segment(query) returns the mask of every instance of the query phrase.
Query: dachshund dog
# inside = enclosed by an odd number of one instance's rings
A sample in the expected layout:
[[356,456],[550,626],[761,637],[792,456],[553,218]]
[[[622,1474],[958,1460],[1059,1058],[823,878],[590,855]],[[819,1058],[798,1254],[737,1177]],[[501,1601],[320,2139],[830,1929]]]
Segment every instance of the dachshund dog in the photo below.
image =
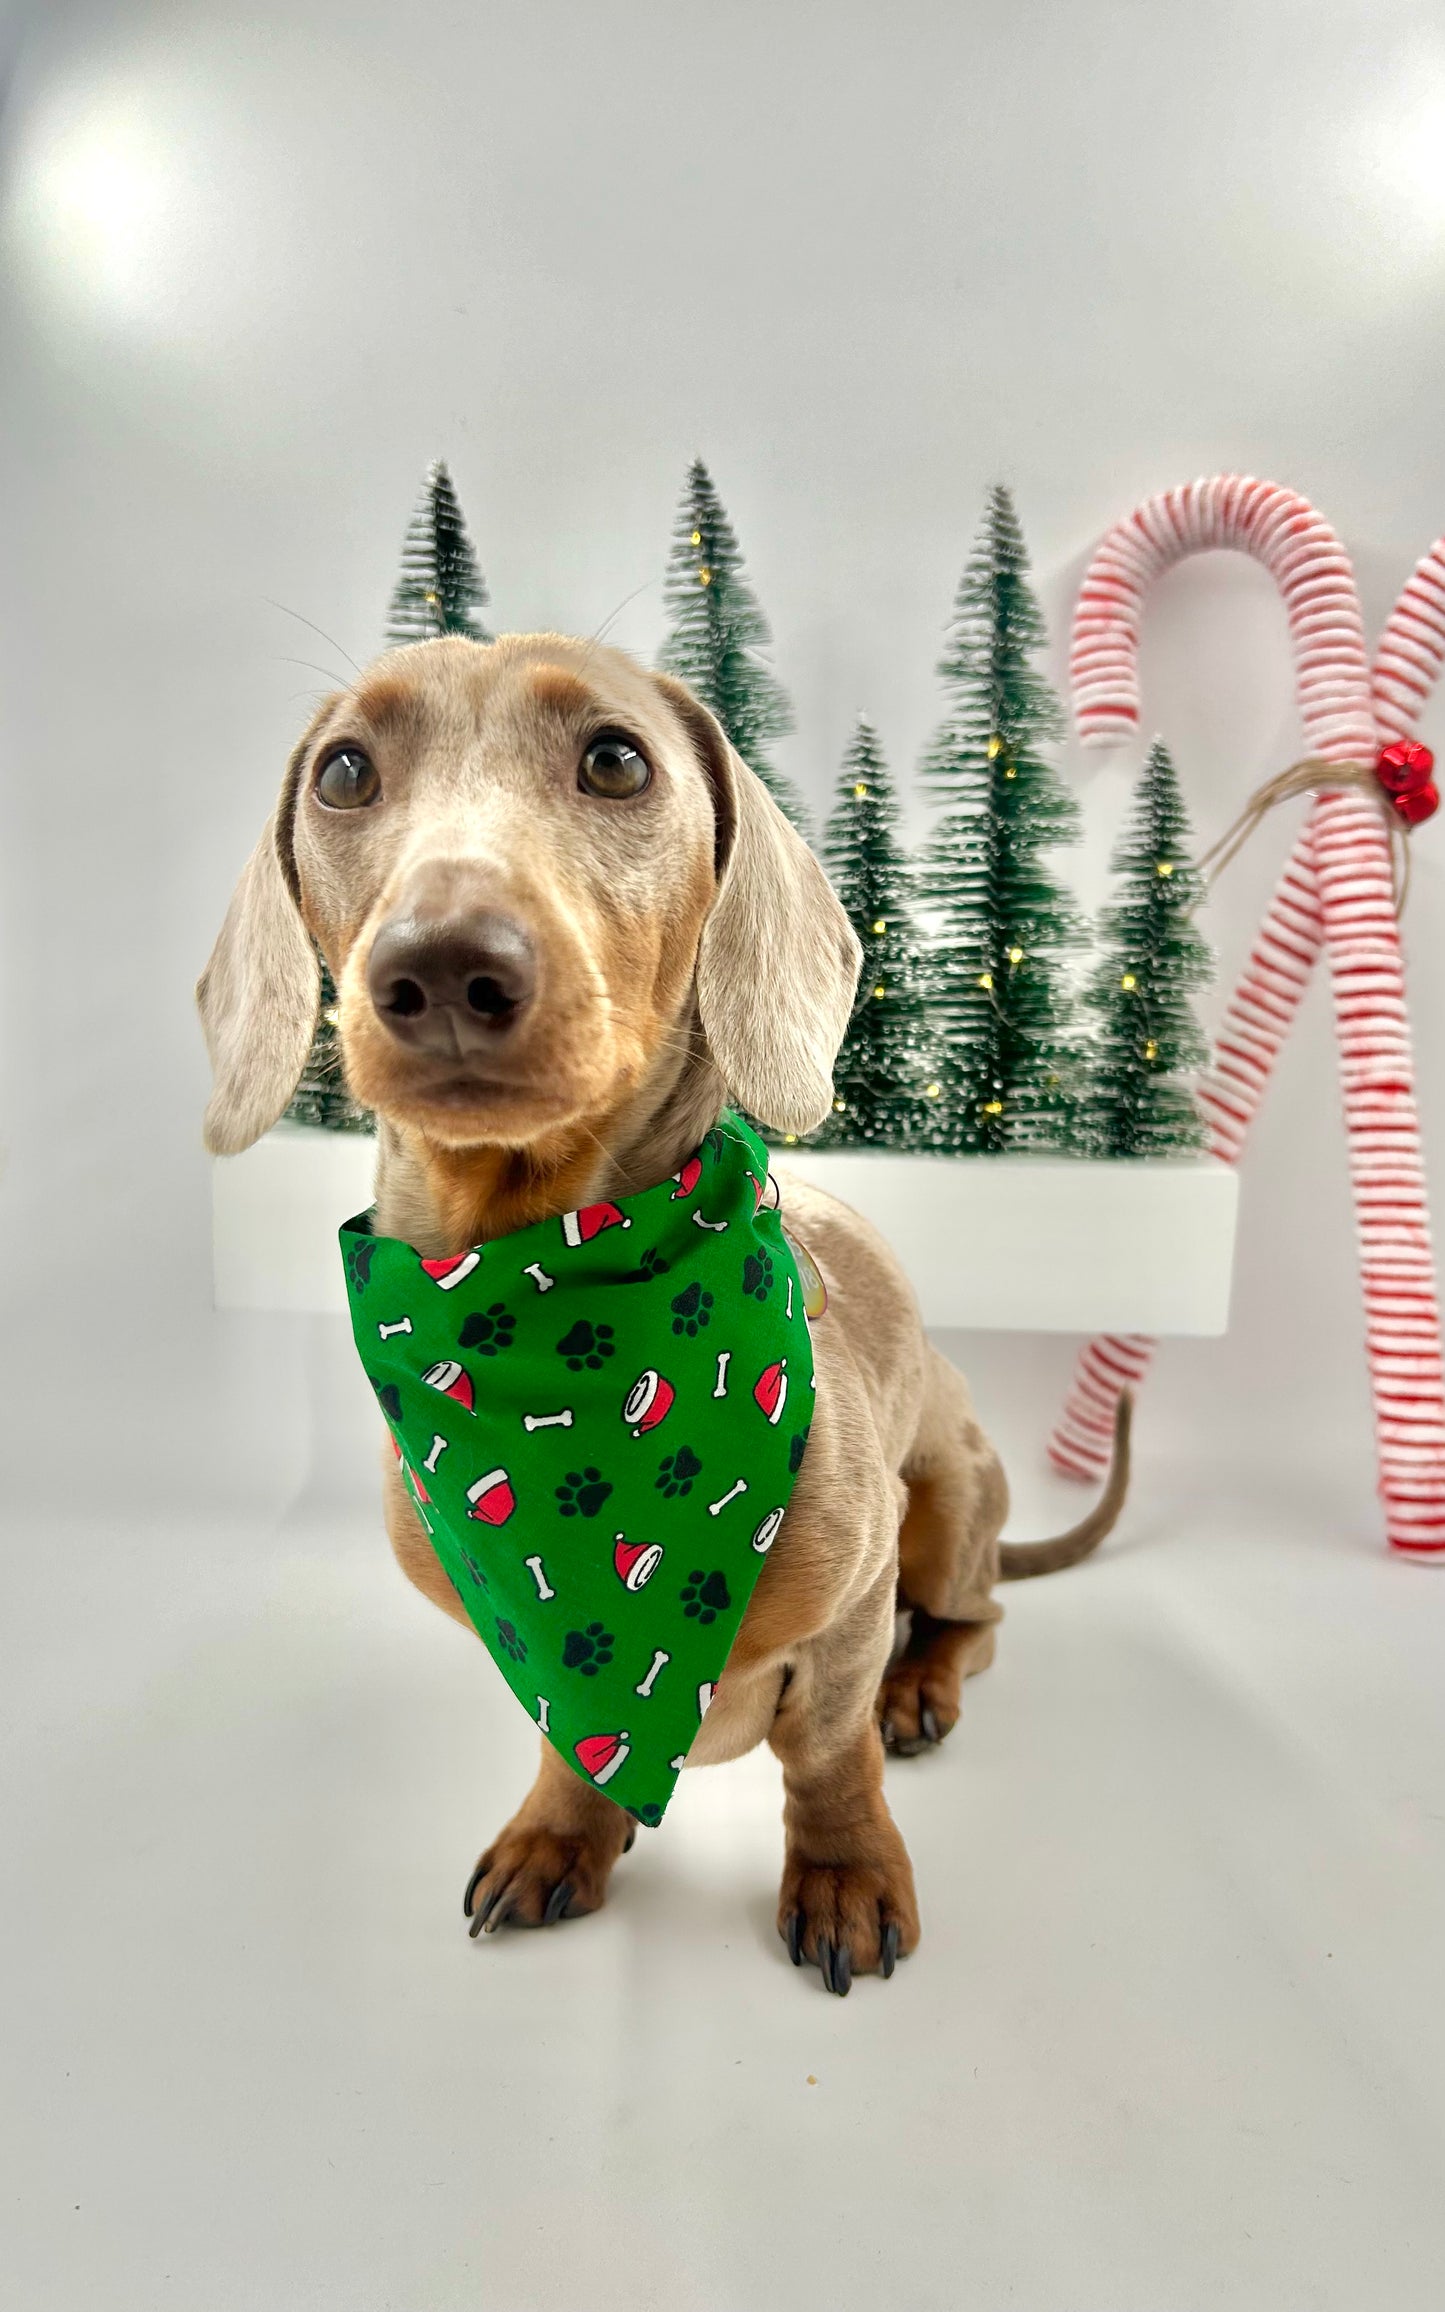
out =
[[[543,633],[482,644],[451,636],[392,651],[319,709],[290,759],[273,815],[243,873],[197,993],[215,1078],[204,1133],[213,1153],[243,1151],[279,1118],[295,1089],[315,1031],[321,950],[339,988],[339,1030],[349,1087],[378,1117],[377,1227],[436,1259],[571,1209],[659,1184],[696,1148],[730,1101],[779,1132],[808,1133],[831,1109],[831,1068],[854,1004],[859,944],[815,857],[688,689],[611,649]],[[782,1176],[783,1218],[824,1275],[830,1304],[814,1328],[817,1405],[797,1486],[687,1763],[716,1764],[769,1741],[784,1770],[786,1847],[777,1923],[791,1955],[845,1994],[855,1971],[891,1972],[920,1936],[912,1866],[883,1794],[884,1755],[939,1743],[956,1724],[962,1679],[988,1666],[995,1644],[994,1582],[1075,1562],[1115,1523],[1128,1481],[1127,1403],[1106,1491],[1082,1525],[1050,1544],[1000,1545],[1008,1489],[961,1377],[927,1341],[910,1286],[874,1229],[825,1193]],[[533,1790],[476,1863],[464,1904],[474,1932],[594,1911],[635,1828],[621,1807],[574,1775],[545,1741]],[[406,1575],[445,1613],[465,1617],[388,1455],[384,1514]],[[908,1639],[895,1658],[898,1609],[912,1615]]]

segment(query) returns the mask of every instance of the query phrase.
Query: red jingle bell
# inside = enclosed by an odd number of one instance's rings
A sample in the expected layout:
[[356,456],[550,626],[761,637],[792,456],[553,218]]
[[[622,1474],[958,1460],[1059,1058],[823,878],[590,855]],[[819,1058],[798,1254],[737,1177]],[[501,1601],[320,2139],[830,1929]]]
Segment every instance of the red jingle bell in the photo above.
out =
[[1440,800],[1439,790],[1433,780],[1427,780],[1424,784],[1394,798],[1394,807],[1407,824],[1414,827],[1431,818],[1439,808]]
[[[1397,805],[1403,797],[1418,793],[1430,785],[1434,768],[1434,758],[1430,749],[1419,742],[1400,740],[1380,748],[1374,771],[1384,790]],[[1431,811],[1427,810],[1421,816],[1428,817]]]

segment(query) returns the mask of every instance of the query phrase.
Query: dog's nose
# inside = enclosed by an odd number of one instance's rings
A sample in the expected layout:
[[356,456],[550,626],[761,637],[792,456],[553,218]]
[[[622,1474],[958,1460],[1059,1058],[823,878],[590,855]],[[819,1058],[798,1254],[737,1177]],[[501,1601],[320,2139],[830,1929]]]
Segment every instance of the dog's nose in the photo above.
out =
[[537,978],[536,947],[526,927],[503,913],[485,910],[452,917],[421,919],[407,913],[385,921],[373,940],[367,970],[368,987],[377,1015],[392,1034],[408,1047],[441,1057],[461,1056],[490,1048],[513,1027],[535,993]]

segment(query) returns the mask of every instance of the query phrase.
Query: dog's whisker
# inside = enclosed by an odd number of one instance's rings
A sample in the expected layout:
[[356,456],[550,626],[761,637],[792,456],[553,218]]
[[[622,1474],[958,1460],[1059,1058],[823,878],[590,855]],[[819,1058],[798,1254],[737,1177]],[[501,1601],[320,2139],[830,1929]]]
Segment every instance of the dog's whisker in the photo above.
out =
[[351,654],[331,635],[314,621],[272,597],[262,597],[269,605],[294,618],[314,632],[345,659],[359,676],[364,670]]
[[275,654],[273,662],[290,664],[303,667],[322,675],[333,690],[339,681],[345,688],[345,678],[339,676],[334,669],[329,669],[315,662],[286,654]]

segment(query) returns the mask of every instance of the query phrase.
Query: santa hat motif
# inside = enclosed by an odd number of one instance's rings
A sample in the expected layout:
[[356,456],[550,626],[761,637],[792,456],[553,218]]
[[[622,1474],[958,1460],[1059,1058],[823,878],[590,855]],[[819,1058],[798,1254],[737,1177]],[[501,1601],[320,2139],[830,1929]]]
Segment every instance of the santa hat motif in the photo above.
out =
[[623,1764],[629,1753],[631,1737],[625,1732],[585,1736],[574,1745],[574,1753],[583,1769],[597,1785],[605,1784]]
[[472,1249],[460,1255],[436,1259],[423,1258],[420,1263],[423,1272],[443,1290],[452,1290],[475,1270],[482,1260],[481,1249]]
[[785,1510],[781,1507],[776,1507],[765,1516],[755,1530],[752,1539],[752,1548],[759,1554],[766,1554],[770,1549],[782,1524]]
[[575,1248],[589,1241],[607,1229],[614,1227],[630,1228],[632,1222],[614,1203],[602,1202],[560,1216],[565,1240],[569,1247]]
[[634,1437],[638,1437],[656,1428],[666,1416],[675,1401],[675,1390],[672,1384],[655,1369],[647,1368],[641,1372],[629,1391],[622,1407],[622,1419],[631,1426]]
[[615,1537],[614,1556],[614,1568],[627,1589],[634,1593],[642,1588],[661,1564],[664,1553],[661,1545],[628,1543],[622,1534]]
[[786,1401],[788,1385],[785,1358],[766,1367],[755,1384],[752,1392],[756,1402],[767,1418],[770,1424],[776,1426],[782,1415]]
[[470,1517],[496,1527],[505,1524],[516,1508],[516,1499],[508,1473],[499,1467],[478,1479],[466,1489]]
[[461,1364],[454,1360],[441,1360],[430,1365],[420,1376],[423,1383],[456,1402],[469,1412],[475,1412],[474,1388],[471,1376]]
[[673,1177],[678,1184],[671,1201],[677,1201],[691,1194],[697,1186],[702,1174],[702,1162],[700,1157],[693,1155]]

